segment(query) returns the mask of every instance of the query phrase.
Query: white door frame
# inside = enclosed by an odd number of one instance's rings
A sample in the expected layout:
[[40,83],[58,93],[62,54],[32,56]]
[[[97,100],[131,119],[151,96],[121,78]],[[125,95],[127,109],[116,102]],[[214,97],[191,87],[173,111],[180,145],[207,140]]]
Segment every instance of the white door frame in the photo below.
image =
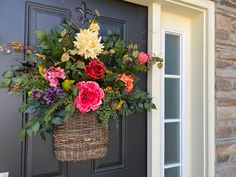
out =
[[[203,131],[204,139],[204,177],[215,177],[215,3],[208,0],[124,0],[133,3],[143,5],[148,7],[148,49],[149,53],[160,54],[162,50],[161,41],[162,30],[161,29],[161,10],[166,4],[187,8],[191,16],[191,11],[197,11],[203,15],[203,23],[201,27],[204,32],[204,59],[205,63],[204,68],[204,78],[203,82],[204,88],[203,92],[204,108],[204,133]],[[161,138],[161,112],[159,108],[148,113],[148,141],[147,148],[148,152],[147,167],[147,177],[160,177],[161,167]],[[162,72],[154,65],[153,68],[148,75],[148,90],[151,94],[158,108],[161,102],[161,79],[158,79]]]

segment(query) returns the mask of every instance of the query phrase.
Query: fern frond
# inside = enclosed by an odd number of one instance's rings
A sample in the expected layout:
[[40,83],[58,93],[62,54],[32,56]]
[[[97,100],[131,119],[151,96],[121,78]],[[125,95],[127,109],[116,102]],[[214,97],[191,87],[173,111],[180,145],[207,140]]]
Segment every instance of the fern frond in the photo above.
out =
[[43,118],[46,123],[47,123],[52,119],[54,115],[53,116],[54,112],[55,112],[64,104],[63,101],[60,100],[52,104],[47,108],[43,117],[45,118]]

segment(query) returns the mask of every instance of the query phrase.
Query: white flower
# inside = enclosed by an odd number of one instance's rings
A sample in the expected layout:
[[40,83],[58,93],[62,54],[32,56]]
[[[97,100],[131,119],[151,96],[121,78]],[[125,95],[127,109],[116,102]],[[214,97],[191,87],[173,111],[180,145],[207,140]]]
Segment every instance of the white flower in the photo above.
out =
[[101,37],[98,37],[98,33],[94,32],[89,29],[81,29],[79,34],[78,32],[75,37],[76,41],[74,41],[74,44],[75,46],[78,50],[77,54],[84,57],[86,59],[90,58],[95,59],[96,59],[98,55],[102,53],[103,51],[102,49],[104,48],[103,44],[101,42]]

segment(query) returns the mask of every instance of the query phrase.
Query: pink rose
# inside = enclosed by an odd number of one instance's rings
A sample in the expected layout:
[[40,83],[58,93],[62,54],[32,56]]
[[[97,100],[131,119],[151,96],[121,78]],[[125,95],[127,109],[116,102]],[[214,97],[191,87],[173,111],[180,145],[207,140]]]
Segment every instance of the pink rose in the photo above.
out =
[[144,52],[141,52],[138,57],[138,61],[143,64],[147,62],[150,57],[150,55]]
[[87,82],[83,81],[76,84],[79,90],[78,95],[75,100],[75,107],[80,110],[81,113],[86,113],[90,111],[91,108],[93,112],[94,111],[97,110],[102,103],[102,99],[104,98],[104,94],[103,90],[99,87],[98,83],[90,81]]
[[55,87],[58,85],[59,81],[59,79],[64,79],[66,78],[65,75],[64,69],[59,68],[61,67],[54,68],[56,67],[52,66],[50,68],[46,70],[45,68],[44,72],[45,72],[44,76],[47,81],[49,81],[50,85],[50,86]]

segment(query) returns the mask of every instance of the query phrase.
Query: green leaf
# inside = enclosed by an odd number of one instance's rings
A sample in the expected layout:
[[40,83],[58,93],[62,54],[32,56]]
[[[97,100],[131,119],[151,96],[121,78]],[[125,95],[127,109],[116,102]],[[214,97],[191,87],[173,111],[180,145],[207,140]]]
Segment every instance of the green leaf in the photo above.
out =
[[124,103],[122,107],[123,107],[124,110],[127,110],[128,108],[128,107],[127,103]]
[[69,52],[68,54],[67,52],[63,54],[61,58],[61,61],[64,62],[68,61],[70,59]]
[[71,88],[72,94],[73,96],[77,96],[78,94],[78,88],[76,86],[72,85]]
[[72,55],[76,55],[78,52],[78,50],[76,49],[72,50],[67,51]]
[[109,54],[109,51],[105,50],[106,51],[103,51],[104,56],[105,55]]
[[151,103],[150,104],[150,109],[157,109],[155,104]]
[[59,110],[61,111],[57,111],[55,114],[55,115],[60,117],[64,117],[66,113],[65,110]]
[[114,49],[110,49],[110,53],[113,54],[115,53],[115,50]]
[[47,40],[47,33],[43,31],[35,31],[36,36],[37,40],[42,41]]
[[25,113],[31,114],[35,112],[36,112],[36,108],[33,104],[33,106],[29,106],[25,111]]
[[22,66],[18,65],[12,65],[11,67],[12,69],[17,71],[18,70],[22,70],[23,69]]
[[19,133],[19,140],[22,142],[24,140],[26,132],[25,128],[22,128]]
[[67,119],[71,117],[74,113],[76,111],[74,105],[74,103],[72,103],[68,104],[65,108],[66,114],[65,118]]
[[149,104],[150,103],[145,103],[144,106],[145,109],[148,110],[150,109]]
[[47,123],[52,119],[52,115],[48,114],[47,113],[44,117],[44,121]]
[[67,91],[69,91],[70,90],[72,85],[75,81],[73,80],[67,80],[66,78],[66,80],[62,82],[62,88]]
[[56,125],[61,125],[62,123],[62,119],[59,117],[55,117],[52,119],[52,123]]
[[112,48],[114,46],[114,42],[112,41],[111,41],[106,44],[109,48]]
[[11,71],[7,71],[5,72],[1,75],[5,78],[10,78],[14,77],[14,73]]
[[113,32],[112,31],[108,29],[107,32],[108,37],[109,36],[113,34]]
[[80,69],[84,69],[85,67],[85,63],[81,61],[77,61],[74,65],[72,65],[70,69],[73,70]]
[[28,78],[23,76],[19,76],[21,77],[15,77],[11,80],[16,84],[20,84],[28,80]]
[[53,128],[52,127],[48,127],[46,130],[46,132],[50,134],[53,133]]
[[144,107],[143,103],[139,102],[138,105],[139,107],[143,109]]
[[0,88],[8,87],[11,82],[11,79],[4,79],[0,84]]
[[77,61],[77,65],[79,69],[84,69],[85,67],[85,63],[81,61]]
[[65,65],[66,69],[66,70],[70,69],[72,64],[69,60],[67,63],[66,61],[66,67]]
[[145,103],[144,106],[146,110],[155,109],[156,109],[156,108],[155,104],[151,103]]
[[44,50],[49,50],[51,47],[48,45],[40,45],[40,49],[41,48]]
[[52,104],[48,107],[47,108],[46,112],[45,110],[44,118],[43,118],[46,123],[48,123],[53,117],[54,112],[56,112],[63,103],[62,101],[57,101],[59,102],[56,102]]
[[135,108],[132,104],[130,107],[130,110],[135,110]]
[[40,134],[41,138],[45,141],[46,140],[46,136],[44,131],[41,131]]
[[27,128],[27,132],[30,136],[35,135],[37,134],[40,128],[40,123],[38,121],[34,121],[32,125],[31,123],[31,126]]

